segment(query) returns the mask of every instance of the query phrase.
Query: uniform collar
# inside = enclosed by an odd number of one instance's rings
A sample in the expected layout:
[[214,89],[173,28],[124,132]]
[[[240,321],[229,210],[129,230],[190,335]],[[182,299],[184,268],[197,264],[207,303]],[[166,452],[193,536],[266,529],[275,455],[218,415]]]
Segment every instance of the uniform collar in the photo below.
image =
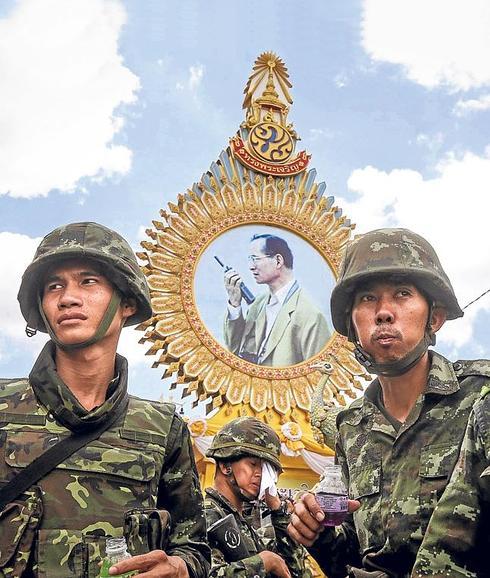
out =
[[[429,354],[430,367],[426,386],[423,394],[450,395],[460,390],[460,386],[452,363],[443,356],[430,349]],[[362,405],[363,414],[371,413],[376,405],[376,400],[381,388],[378,378],[370,383],[365,392]]]
[[205,488],[205,493],[216,501],[222,506],[226,507],[227,509],[241,517],[243,516],[240,513],[226,497],[222,495],[219,491],[212,487]]
[[57,373],[54,359],[55,347],[53,341],[48,341],[41,352],[33,367],[29,376],[29,380],[37,398],[55,418],[62,425],[74,432],[81,432],[97,426],[105,421],[112,412],[122,404],[127,405],[129,398],[127,392],[127,381],[128,375],[127,360],[120,355],[116,356],[116,377],[109,385],[105,402],[91,411],[87,411],[78,401]]

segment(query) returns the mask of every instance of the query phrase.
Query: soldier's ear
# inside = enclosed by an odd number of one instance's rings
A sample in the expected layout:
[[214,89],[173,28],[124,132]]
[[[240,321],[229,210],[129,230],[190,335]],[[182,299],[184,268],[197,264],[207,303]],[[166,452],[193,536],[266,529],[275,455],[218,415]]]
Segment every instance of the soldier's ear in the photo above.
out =
[[433,333],[436,333],[442,326],[445,323],[447,315],[445,308],[436,305],[432,308],[431,317],[429,321],[430,327]]
[[219,462],[218,465],[220,470],[222,474],[226,476],[230,476],[232,473],[232,469],[229,463]]
[[128,297],[124,296],[122,299],[121,304],[122,309],[123,307],[123,314],[124,318],[127,318],[135,314],[137,310],[137,306],[136,299],[133,297]]

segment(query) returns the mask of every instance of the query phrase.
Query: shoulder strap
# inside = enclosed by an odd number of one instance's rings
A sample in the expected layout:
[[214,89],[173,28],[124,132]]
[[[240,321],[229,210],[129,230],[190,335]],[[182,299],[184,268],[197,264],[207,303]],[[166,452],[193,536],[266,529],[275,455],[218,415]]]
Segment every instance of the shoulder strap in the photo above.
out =
[[97,438],[115,423],[127,409],[128,399],[125,403],[120,404],[114,410],[107,420],[95,428],[89,431],[81,433],[73,433],[53,446],[34,460],[24,469],[7,483],[0,491],[0,511],[9,503],[15,499],[31,486],[40,480],[62,462],[78,450]]

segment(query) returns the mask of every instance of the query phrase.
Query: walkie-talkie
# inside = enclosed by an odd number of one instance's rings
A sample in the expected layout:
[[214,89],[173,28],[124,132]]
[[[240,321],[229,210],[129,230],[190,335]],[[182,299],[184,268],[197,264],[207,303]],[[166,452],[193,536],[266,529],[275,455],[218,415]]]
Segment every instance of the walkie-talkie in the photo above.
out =
[[[254,302],[255,298],[254,294],[251,291],[242,281],[239,286],[242,296],[246,303],[249,305]],[[214,258],[224,270],[226,272],[232,269],[232,267],[224,264],[219,257],[215,255]]]

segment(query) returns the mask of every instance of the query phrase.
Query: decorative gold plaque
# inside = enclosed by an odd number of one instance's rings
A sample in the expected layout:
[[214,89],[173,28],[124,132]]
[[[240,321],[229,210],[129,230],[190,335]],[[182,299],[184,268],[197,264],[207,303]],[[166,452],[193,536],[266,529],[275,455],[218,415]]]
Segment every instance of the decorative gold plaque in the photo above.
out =
[[[317,364],[330,363],[324,391],[324,402],[345,404],[345,396],[356,398],[355,389],[362,389],[361,380],[368,375],[354,359],[348,341],[332,330],[318,351],[292,365],[278,366],[249,359],[238,350],[225,345],[217,317],[228,315],[223,283],[223,272],[211,258],[215,247],[223,247],[242,260],[247,249],[240,241],[249,232],[271,232],[276,236],[296,239],[302,268],[311,261],[311,268],[329,271],[333,280],[337,278],[341,252],[354,227],[335,205],[333,197],[324,198],[325,184],[315,182],[316,170],[307,168],[311,157],[304,151],[295,154],[297,134],[287,119],[291,99],[288,90],[291,86],[284,63],[274,53],[264,53],[257,60],[245,91],[246,118],[226,149],[199,182],[160,212],[160,217],[147,232],[149,239],[141,243],[144,251],[137,255],[146,262],[143,269],[150,286],[154,317],[139,327],[146,332],[141,341],[151,343],[148,354],[157,356],[153,366],[165,366],[164,376],[176,375],[175,385],[184,384],[183,396],[195,395],[194,405],[206,402],[206,413],[218,408],[242,406],[249,413],[279,423],[308,421],[313,391],[322,377]],[[257,272],[259,260],[273,258],[268,254],[248,257],[257,286],[252,286],[253,292],[264,290]],[[327,312],[330,295],[326,289],[319,305]],[[291,348],[303,337],[300,332],[292,341]],[[322,286],[310,281],[311,289],[318,291]]]

